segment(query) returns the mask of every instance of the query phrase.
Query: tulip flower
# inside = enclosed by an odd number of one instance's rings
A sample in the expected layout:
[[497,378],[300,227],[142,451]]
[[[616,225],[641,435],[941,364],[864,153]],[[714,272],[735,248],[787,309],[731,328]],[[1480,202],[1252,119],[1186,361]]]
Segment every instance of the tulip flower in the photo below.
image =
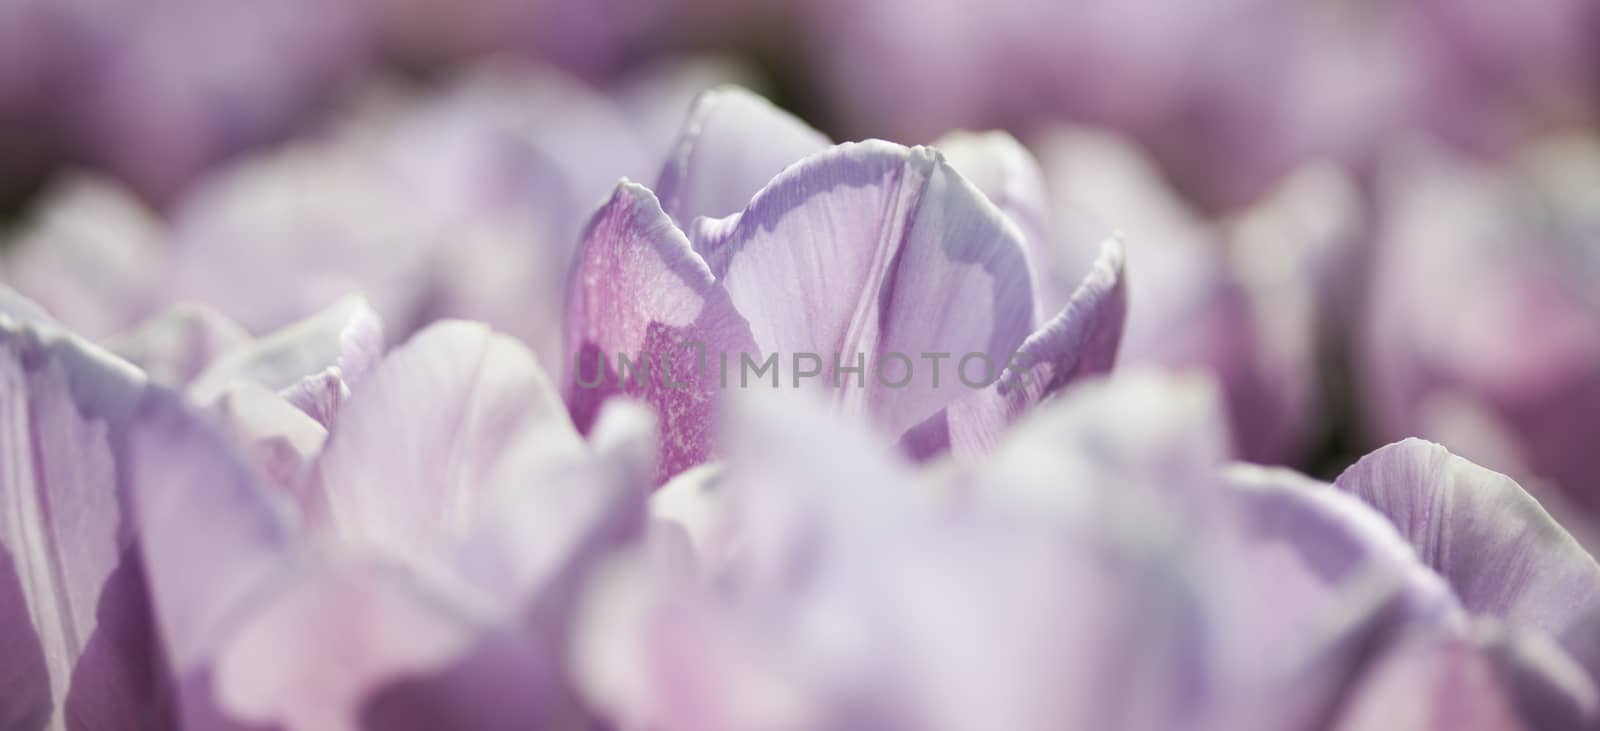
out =
[[1593,478],[1598,462],[1587,427],[1600,403],[1600,303],[1593,284],[1600,275],[1600,150],[1582,140],[1554,140],[1526,152],[1518,164],[1499,169],[1466,162],[1440,152],[1417,149],[1392,162],[1382,194],[1382,223],[1373,257],[1366,308],[1354,331],[1359,357],[1358,383],[1364,390],[1369,432],[1376,441],[1416,435],[1439,441],[1457,452],[1528,481],[1530,487],[1553,486],[1584,511],[1600,509]]
[[[829,147],[821,136],[752,94],[731,89],[709,92],[696,105],[654,191],[625,181],[590,222],[568,287],[565,388],[575,421],[586,430],[602,402],[619,392],[653,405],[662,421],[662,479],[707,460],[716,441],[712,423],[718,392],[729,386],[747,388],[751,369],[778,387],[799,387],[805,379],[832,392],[836,408],[868,419],[918,454],[981,451],[1019,414],[1078,375],[1107,370],[1115,355],[1124,316],[1121,242],[1107,242],[1083,282],[1058,311],[1039,314],[1023,228],[935,150],[871,141]],[[653,372],[630,375],[620,359],[656,364]]]

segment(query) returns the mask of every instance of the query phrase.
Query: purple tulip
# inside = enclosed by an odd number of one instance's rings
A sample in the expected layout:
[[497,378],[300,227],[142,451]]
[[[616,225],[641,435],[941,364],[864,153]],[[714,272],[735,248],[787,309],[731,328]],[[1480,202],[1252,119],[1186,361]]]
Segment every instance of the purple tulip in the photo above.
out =
[[[1513,483],[1421,443],[1398,444],[1374,455],[1331,486],[1281,470],[1228,465],[1219,397],[1200,382],[1125,376],[1074,387],[1009,432],[988,460],[921,471],[895,457],[889,442],[804,400],[745,399],[729,416],[726,468],[686,472],[653,496],[657,538],[597,582],[584,604],[576,670],[587,698],[631,727],[664,729],[831,728],[965,729],[969,728],[1440,729],[1473,718],[1485,729],[1584,728],[1597,717],[1596,667],[1580,645],[1592,635],[1600,569]],[[1406,511],[1427,504],[1449,506],[1431,533],[1414,533]],[[1492,486],[1491,499],[1451,501],[1446,496]]]
[[[1109,368],[1120,335],[1124,310],[1121,243],[1108,242],[1072,297],[1041,319],[1023,229],[934,150],[873,141],[829,147],[821,135],[748,92],[725,88],[700,98],[654,192],[625,181],[590,223],[568,288],[565,391],[576,422],[586,430],[602,402],[617,392],[653,405],[662,421],[662,479],[707,460],[714,446],[713,414],[720,389],[750,387],[748,368],[772,361],[771,387],[799,387],[807,369],[815,385],[830,390],[837,409],[865,417],[920,455],[983,450],[1009,421],[1075,376]],[[988,364],[981,388],[961,388],[954,382],[967,359]],[[619,358],[655,364],[651,372],[630,376]],[[937,353],[951,358],[940,383]],[[1010,369],[1018,353],[1027,362]]]
[[1554,141],[1530,150],[1518,165],[1499,170],[1460,161],[1436,151],[1418,150],[1391,165],[1382,194],[1382,224],[1370,269],[1372,276],[1366,309],[1356,331],[1370,432],[1381,441],[1415,434],[1441,442],[1453,450],[1527,481],[1530,486],[1554,485],[1585,511],[1600,509],[1592,477],[1600,467],[1587,427],[1600,403],[1600,301],[1593,285],[1600,277],[1600,150],[1580,141]]

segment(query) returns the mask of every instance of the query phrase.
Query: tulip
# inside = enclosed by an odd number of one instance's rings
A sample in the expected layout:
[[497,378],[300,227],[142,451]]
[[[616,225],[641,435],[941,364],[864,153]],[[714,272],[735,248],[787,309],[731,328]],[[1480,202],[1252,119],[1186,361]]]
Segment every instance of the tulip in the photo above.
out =
[[[829,146],[821,135],[749,93],[727,88],[700,98],[654,190],[624,181],[589,224],[568,286],[565,393],[579,428],[588,429],[601,403],[619,392],[653,405],[662,422],[662,479],[707,460],[716,440],[712,424],[716,399],[730,369],[747,388],[746,365],[784,362],[770,377],[800,385],[805,370],[833,395],[836,408],[865,418],[900,439],[912,454],[982,452],[1006,424],[1074,377],[1110,368],[1123,323],[1122,245],[1108,241],[1079,287],[1058,309],[1040,316],[1023,228],[936,151],[876,141]],[[659,366],[643,378],[627,377],[615,356]],[[911,361],[943,353],[952,358],[941,383],[937,364]],[[969,361],[990,364],[981,378],[958,371]],[[983,382],[963,390],[952,380]],[[697,374],[684,388],[674,381]]]

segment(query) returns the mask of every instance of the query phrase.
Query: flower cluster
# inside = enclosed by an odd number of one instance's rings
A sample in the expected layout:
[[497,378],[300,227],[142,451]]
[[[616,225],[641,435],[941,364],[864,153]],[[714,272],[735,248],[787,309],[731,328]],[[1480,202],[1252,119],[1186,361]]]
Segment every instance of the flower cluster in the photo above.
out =
[[[681,95],[626,101],[547,76],[494,67],[430,98],[378,100],[326,135],[222,171],[161,216],[105,182],[84,179],[54,193],[6,256],[0,315],[0,729],[864,729],[1393,730],[1578,731],[1600,728],[1600,568],[1583,541],[1595,464],[1583,441],[1600,366],[1592,240],[1600,155],[1579,146],[1537,151],[1512,172],[1475,171],[1426,146],[1384,163],[1381,185],[1362,185],[1333,167],[1308,166],[1239,214],[1214,219],[1182,202],[1136,145],[1105,132],[1059,127],[1033,152],[1006,133],[952,133],[925,147],[874,140],[838,144],[754,93],[726,85],[698,95],[669,143],[651,126]],[[1339,311],[1374,321],[1355,346],[1376,384],[1369,416],[1393,439],[1326,482],[1280,466],[1315,439],[1319,318]],[[1566,490],[1540,493],[1412,434],[1440,431]],[[733,388],[703,375],[707,363],[786,364],[784,388]],[[1512,341],[1483,339],[1472,324],[1539,323]],[[1340,266],[1365,246],[1385,262],[1372,278]],[[1383,224],[1363,238],[1356,221],[1376,197]],[[1531,252],[1502,243],[1532,229],[1544,238]],[[1370,302],[1337,297],[1355,280],[1370,285]],[[966,355],[991,365],[970,383]],[[889,382],[874,367],[905,358]]]

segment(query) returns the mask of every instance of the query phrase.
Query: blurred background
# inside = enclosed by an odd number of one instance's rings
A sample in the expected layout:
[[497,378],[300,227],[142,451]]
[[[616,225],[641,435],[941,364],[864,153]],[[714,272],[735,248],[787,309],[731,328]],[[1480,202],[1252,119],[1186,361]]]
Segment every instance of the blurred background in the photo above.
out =
[[1096,241],[1117,230],[1128,240],[1132,313],[1121,361],[1210,371],[1225,385],[1239,457],[1333,475],[1363,451],[1404,436],[1421,435],[1520,479],[1576,530],[1600,509],[1600,37],[1600,2],[1570,0],[592,0],[0,0],[0,276],[71,328],[112,340],[184,301],[200,302],[253,333],[282,326],[353,290],[367,292],[398,338],[443,315],[485,319],[559,362],[561,283],[580,227],[620,176],[652,183],[696,93],[725,82],[751,87],[837,141],[878,137],[908,144],[935,142],[954,130],[1006,130],[1030,152],[1018,161],[1051,219],[1025,225],[1052,243],[1060,259],[1038,263],[1053,282],[1076,282]]

